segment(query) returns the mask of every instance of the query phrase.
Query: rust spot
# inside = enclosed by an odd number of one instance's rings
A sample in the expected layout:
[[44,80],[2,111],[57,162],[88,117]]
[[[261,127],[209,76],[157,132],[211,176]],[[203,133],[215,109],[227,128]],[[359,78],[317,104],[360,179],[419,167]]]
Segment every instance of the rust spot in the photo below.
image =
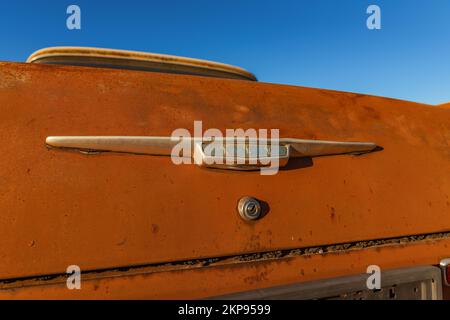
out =
[[267,274],[268,276],[268,272],[266,271],[267,272],[262,272],[254,276],[252,276],[244,278],[244,282],[248,284],[252,285],[256,283],[258,283],[262,281],[267,281],[268,279]]
[[330,210],[330,216],[332,220],[334,220],[336,216],[335,208],[333,207],[331,207]]
[[125,245],[126,241],[127,243],[127,238],[124,238],[123,240],[117,243],[117,246],[121,246]]
[[251,251],[257,251],[261,248],[260,241],[260,236],[255,234],[256,235],[251,235],[251,236],[246,246],[246,250]]
[[26,125],[27,126],[29,126],[35,122],[36,120],[37,119],[33,118],[27,122]]
[[154,224],[152,224],[152,228],[151,226],[152,232],[153,234],[157,234],[159,232],[159,228],[160,229],[158,225]]
[[364,108],[366,112],[365,114],[371,118],[375,120],[380,120],[380,116],[379,112],[375,109],[371,107],[367,106],[362,107]]
[[29,77],[29,73],[25,72],[19,68],[15,70],[2,70],[0,77],[1,81],[0,82],[0,89],[9,89],[18,87],[25,84],[30,79]]

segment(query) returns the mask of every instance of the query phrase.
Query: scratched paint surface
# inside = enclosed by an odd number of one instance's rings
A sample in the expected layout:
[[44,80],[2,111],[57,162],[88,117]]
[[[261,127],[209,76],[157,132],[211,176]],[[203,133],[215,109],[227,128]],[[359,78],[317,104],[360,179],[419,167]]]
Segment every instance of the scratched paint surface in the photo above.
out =
[[[63,273],[68,265],[78,264],[84,271],[267,251],[445,231],[450,231],[450,109],[446,106],[431,106],[383,98],[321,90],[221,79],[112,70],[0,63],[0,136],[3,140],[0,167],[0,279]],[[194,120],[202,120],[205,128],[278,128],[282,137],[342,141],[372,141],[383,147],[383,151],[359,157],[343,156],[317,158],[312,161],[302,161],[275,176],[265,178],[257,173],[201,170],[193,166],[174,166],[169,158],[110,154],[92,156],[47,150],[44,139],[48,136],[69,135],[93,135],[168,136],[177,128],[192,129]],[[236,211],[238,199],[250,195],[269,203],[270,213],[262,220],[253,224],[242,221]]]

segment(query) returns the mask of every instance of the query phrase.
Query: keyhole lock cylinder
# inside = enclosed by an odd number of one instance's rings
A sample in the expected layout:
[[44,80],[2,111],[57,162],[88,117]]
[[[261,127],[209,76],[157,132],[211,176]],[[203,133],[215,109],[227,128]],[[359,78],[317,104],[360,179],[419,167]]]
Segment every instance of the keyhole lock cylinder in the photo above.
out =
[[244,197],[239,201],[238,206],[238,210],[240,215],[244,220],[249,221],[254,221],[260,219],[262,216],[262,207],[260,201],[252,197]]

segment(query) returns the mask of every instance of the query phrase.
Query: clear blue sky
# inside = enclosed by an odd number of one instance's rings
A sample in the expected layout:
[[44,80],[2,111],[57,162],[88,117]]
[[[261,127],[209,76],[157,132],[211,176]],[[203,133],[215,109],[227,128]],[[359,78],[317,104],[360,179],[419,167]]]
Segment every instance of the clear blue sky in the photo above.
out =
[[[30,53],[42,47],[64,45],[93,46],[135,50],[186,56],[223,62],[243,67],[255,73],[261,81],[331,89],[379,95],[434,104],[450,101],[450,0],[276,0],[271,1],[261,0],[129,0],[125,1],[113,0],[15,0],[0,2],[0,60],[13,61],[24,61]],[[66,27],[66,9],[71,4],[80,5],[82,12],[82,31],[69,31]],[[382,11],[382,29],[373,31],[366,29],[366,10],[369,4],[378,4]]]

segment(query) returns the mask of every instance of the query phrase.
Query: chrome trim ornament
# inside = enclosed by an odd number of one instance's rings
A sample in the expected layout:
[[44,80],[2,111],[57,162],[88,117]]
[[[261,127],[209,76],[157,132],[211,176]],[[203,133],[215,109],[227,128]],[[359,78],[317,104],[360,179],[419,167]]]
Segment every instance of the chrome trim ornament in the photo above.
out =
[[[368,142],[344,142],[292,139],[258,139],[236,138],[198,138],[139,136],[54,136],[46,138],[46,143],[49,148],[68,150],[73,150],[89,154],[95,154],[107,152],[132,154],[137,155],[170,156],[185,160],[182,164],[193,163],[201,167],[235,170],[257,170],[268,166],[275,160],[280,168],[286,166],[290,158],[296,158],[326,156],[346,154],[361,154],[373,151],[377,148],[376,144]],[[187,144],[194,153],[176,150],[180,144]]]

